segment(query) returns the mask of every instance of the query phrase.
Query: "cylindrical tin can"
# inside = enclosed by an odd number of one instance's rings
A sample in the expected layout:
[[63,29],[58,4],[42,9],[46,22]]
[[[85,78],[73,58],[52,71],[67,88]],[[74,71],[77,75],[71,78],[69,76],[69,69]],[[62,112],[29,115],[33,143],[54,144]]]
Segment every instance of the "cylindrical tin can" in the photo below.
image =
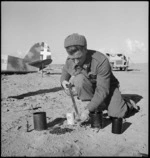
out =
[[66,116],[67,120],[67,124],[70,125],[74,125],[75,121],[74,123],[75,118],[75,114],[73,113],[67,113]]
[[123,119],[121,118],[112,117],[112,133],[117,134],[121,134],[122,132],[122,127]]
[[90,116],[91,127],[94,128],[103,128],[103,113],[101,112],[90,112],[89,116]]
[[46,112],[35,112],[37,113],[33,113],[34,128],[34,129],[39,131],[47,129],[46,115]]

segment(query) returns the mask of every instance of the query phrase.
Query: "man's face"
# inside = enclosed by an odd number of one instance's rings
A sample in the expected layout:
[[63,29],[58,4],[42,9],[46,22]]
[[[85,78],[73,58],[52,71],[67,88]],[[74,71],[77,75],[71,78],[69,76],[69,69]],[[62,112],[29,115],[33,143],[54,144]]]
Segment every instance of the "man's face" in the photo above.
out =
[[84,49],[81,50],[83,51],[79,50],[74,53],[75,54],[69,55],[69,58],[73,60],[73,62],[77,65],[82,66],[86,58],[86,50]]

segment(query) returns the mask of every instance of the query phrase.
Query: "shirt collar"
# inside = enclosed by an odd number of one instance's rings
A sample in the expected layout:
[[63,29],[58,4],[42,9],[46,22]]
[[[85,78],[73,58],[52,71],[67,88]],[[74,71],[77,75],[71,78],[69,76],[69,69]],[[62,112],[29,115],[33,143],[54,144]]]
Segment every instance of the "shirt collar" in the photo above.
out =
[[[90,53],[87,52],[87,54],[84,64],[82,66],[76,65],[77,64],[73,63],[73,68],[76,69],[81,69],[82,68],[86,70],[89,69],[89,68],[91,64],[91,58],[92,60]],[[69,56],[68,58],[70,59]]]

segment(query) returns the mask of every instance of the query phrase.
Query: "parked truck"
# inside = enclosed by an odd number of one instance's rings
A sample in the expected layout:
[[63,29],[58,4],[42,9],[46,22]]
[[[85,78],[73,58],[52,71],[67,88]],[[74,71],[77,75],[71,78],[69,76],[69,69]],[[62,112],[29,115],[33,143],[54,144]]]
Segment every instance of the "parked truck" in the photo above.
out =
[[120,71],[124,70],[122,71],[127,71],[129,66],[129,58],[127,58],[124,54],[120,53],[114,54],[106,53],[106,55],[108,58],[112,68],[112,70],[122,70]]

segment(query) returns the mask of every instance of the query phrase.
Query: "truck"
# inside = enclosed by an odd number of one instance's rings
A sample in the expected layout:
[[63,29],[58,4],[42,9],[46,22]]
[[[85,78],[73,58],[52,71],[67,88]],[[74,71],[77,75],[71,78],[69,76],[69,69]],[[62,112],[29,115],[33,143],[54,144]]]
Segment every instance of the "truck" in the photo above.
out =
[[113,54],[107,53],[106,54],[106,55],[109,60],[112,70],[128,71],[129,63],[129,56],[128,58],[124,55],[126,54],[120,53]]

